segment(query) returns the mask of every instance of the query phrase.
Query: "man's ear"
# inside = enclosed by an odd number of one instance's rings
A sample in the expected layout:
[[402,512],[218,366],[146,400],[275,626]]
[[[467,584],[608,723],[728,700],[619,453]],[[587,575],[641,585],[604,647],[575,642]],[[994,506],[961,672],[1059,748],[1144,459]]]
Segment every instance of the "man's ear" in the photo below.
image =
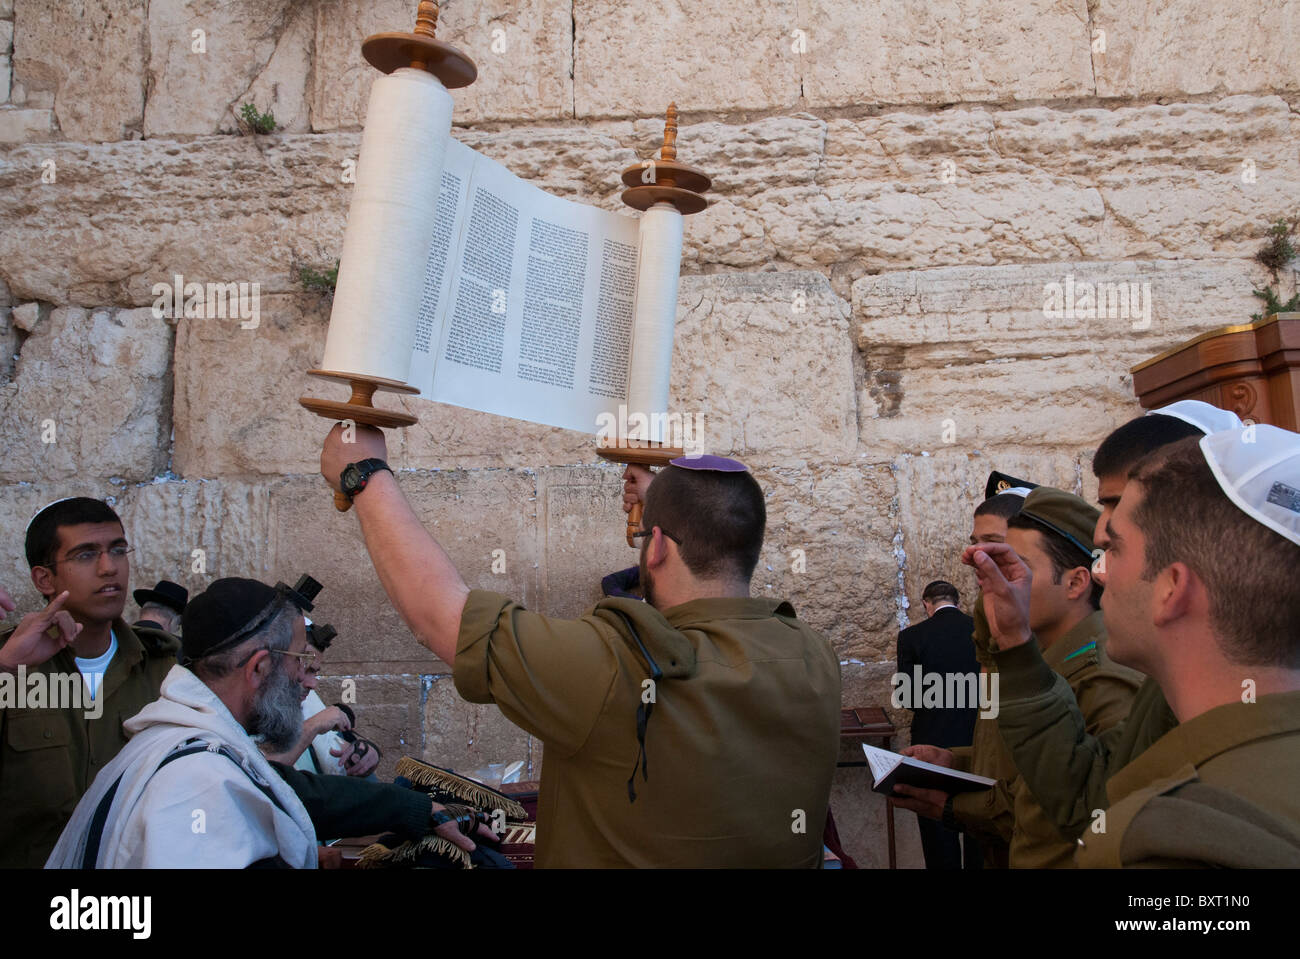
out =
[[655,568],[660,566],[667,560],[670,541],[659,526],[654,526],[647,547],[647,554],[646,559],[648,567]]
[[247,686],[255,689],[259,688],[269,681],[272,669],[274,665],[271,653],[265,649],[258,649],[250,658],[243,668],[243,674]]
[[35,587],[47,601],[51,600],[55,596],[54,579],[54,572],[47,567],[38,566],[31,569],[30,573],[32,582]]
[[1066,575],[1067,597],[1072,601],[1085,597],[1090,593],[1092,586],[1092,579],[1089,570],[1081,566],[1070,569]]
[[1175,562],[1160,572],[1155,579],[1151,596],[1153,624],[1161,628],[1193,613],[1199,594],[1204,593],[1204,586],[1186,563]]

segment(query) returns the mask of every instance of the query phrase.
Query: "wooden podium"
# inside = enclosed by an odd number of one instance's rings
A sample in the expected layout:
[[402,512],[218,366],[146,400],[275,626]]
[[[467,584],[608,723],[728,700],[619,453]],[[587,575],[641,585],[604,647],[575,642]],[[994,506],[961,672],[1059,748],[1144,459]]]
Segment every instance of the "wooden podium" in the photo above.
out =
[[1256,323],[1227,326],[1198,336],[1132,368],[1134,391],[1144,409],[1154,409],[1185,399],[1200,400],[1235,413],[1244,420],[1273,425],[1293,431],[1300,431],[1300,312],[1271,315]]

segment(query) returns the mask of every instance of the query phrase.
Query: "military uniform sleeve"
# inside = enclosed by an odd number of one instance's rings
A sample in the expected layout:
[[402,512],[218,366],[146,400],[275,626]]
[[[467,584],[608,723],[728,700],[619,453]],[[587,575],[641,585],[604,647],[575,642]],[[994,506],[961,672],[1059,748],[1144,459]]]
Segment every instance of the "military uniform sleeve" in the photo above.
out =
[[348,776],[322,775],[301,771],[282,763],[272,762],[272,766],[303,803],[319,837],[326,839],[361,836],[390,831],[399,833],[409,838],[421,838],[430,831],[431,800],[427,795],[393,784],[373,782]]
[[953,813],[963,830],[977,837],[995,837],[1005,842],[1010,842],[1015,823],[1014,804],[1014,785],[1012,781],[1000,780],[990,789],[960,793],[953,796]]
[[569,757],[581,749],[598,719],[618,675],[619,661],[612,644],[621,639],[591,616],[578,620],[553,619],[533,613],[501,594],[478,590],[470,592],[463,612],[454,668],[456,690],[471,703],[497,703],[508,720],[542,740],[547,750]]
[[1077,838],[1091,820],[1092,810],[1108,806],[1105,789],[1110,751],[1122,737],[1125,721],[1117,722],[1100,735],[1089,734],[1084,716],[1067,681],[1045,663],[1034,640],[996,655],[1000,684],[1000,705],[997,722],[1004,742],[1029,789],[1048,815],[1071,838]]
[[964,772],[970,772],[971,768],[973,752],[973,747],[969,746],[955,747],[949,749],[953,757],[952,768]]

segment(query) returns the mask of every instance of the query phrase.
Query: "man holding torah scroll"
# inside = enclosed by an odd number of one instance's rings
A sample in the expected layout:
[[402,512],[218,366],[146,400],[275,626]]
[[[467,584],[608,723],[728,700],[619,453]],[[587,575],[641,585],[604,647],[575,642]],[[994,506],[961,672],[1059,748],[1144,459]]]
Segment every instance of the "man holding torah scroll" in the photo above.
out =
[[539,867],[817,867],[839,740],[840,681],[838,659],[827,640],[798,619],[788,602],[748,597],[766,526],[763,491],[742,464],[719,457],[681,458],[660,472],[645,494],[640,556],[648,602],[608,597],[579,620],[559,620],[532,613],[501,594],[468,588],[448,556],[418,520],[385,462],[386,444],[380,431],[358,426],[351,444],[337,425],[325,440],[320,469],[333,488],[351,496],[372,561],[389,596],[419,641],[452,666],[457,689],[468,701],[498,704],[508,719],[545,742],[535,859]]

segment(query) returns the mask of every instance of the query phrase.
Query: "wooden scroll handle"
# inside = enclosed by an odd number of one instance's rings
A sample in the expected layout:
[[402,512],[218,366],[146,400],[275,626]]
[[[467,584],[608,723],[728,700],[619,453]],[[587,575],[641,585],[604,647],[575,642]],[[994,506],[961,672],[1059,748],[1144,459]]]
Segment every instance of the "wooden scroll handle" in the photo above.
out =
[[[409,395],[417,394],[418,390],[398,381],[320,369],[308,371],[310,375],[348,382],[353,390],[347,403],[310,397],[302,397],[299,402],[305,408],[325,418],[340,421],[349,421],[381,428],[397,428],[412,425],[417,421],[416,417],[399,411],[375,407],[372,399],[377,390]],[[335,492],[333,501],[336,509],[341,512],[349,511],[353,503],[343,492]]]
[[631,509],[627,516],[626,537],[627,543],[629,547],[636,547],[638,544],[634,538],[634,534],[640,531],[643,512],[643,505],[639,502],[632,505]]
[[[652,467],[668,466],[671,460],[683,456],[685,451],[681,448],[668,447],[656,442],[621,439],[613,446],[598,444],[596,451],[597,455],[608,461]],[[640,531],[643,514],[643,504],[635,503],[627,516],[626,535],[627,544],[631,547],[638,546],[632,534]]]

